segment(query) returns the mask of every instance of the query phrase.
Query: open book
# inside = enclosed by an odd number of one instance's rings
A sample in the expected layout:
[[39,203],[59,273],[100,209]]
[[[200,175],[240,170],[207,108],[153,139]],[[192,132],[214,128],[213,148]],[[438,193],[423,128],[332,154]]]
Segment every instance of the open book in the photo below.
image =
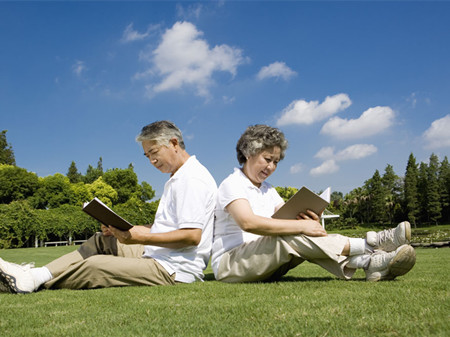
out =
[[100,200],[97,198],[95,198],[89,202],[85,203],[82,210],[106,226],[113,226],[119,229],[124,230],[129,230],[134,225],[132,225],[112,210]]
[[296,219],[297,215],[302,212],[305,213],[308,209],[314,212],[320,216],[330,202],[330,188],[327,188],[320,196],[311,191],[307,187],[303,187],[293,196],[276,212],[272,216],[272,218],[283,219]]

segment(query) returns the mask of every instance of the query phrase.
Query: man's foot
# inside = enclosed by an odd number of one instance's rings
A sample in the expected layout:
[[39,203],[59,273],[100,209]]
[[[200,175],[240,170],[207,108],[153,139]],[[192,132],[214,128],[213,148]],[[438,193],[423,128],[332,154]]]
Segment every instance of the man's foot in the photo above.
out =
[[393,280],[395,277],[403,275],[410,271],[413,267],[416,260],[416,256],[414,248],[408,245],[402,245],[393,252],[377,251],[371,255],[371,259],[368,267],[365,271],[366,275],[366,281],[370,281],[374,282],[382,280]]
[[383,250],[387,252],[390,252],[395,250],[402,245],[410,243],[411,237],[411,229],[409,221],[404,221],[395,228],[385,230],[378,232],[371,231],[366,233],[366,240],[369,245],[377,249]]
[[35,283],[30,271],[31,267],[31,264],[24,265],[20,265],[13,263],[7,262],[0,258],[0,288],[2,292],[19,293],[30,293],[36,290]]

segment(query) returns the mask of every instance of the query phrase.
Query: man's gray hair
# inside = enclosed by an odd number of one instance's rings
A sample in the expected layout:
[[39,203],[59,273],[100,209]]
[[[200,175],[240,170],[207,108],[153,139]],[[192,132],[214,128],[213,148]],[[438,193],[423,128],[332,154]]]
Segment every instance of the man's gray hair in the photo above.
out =
[[280,160],[284,158],[288,143],[283,133],[279,129],[264,125],[255,125],[253,126],[249,126],[241,136],[236,145],[237,157],[239,164],[244,164],[249,157],[256,155],[266,150],[276,146],[280,148],[281,151],[280,156]]
[[185,150],[185,146],[181,132],[175,124],[169,121],[158,121],[143,127],[140,134],[136,137],[136,141],[142,143],[144,140],[155,141],[160,145],[168,145],[171,139],[176,138],[181,148]]

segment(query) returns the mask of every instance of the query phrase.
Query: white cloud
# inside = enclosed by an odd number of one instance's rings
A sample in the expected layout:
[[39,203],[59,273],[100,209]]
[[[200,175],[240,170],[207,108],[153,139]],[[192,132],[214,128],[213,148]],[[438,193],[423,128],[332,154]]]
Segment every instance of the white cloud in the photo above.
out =
[[297,163],[290,167],[290,173],[292,174],[296,174],[302,171],[304,167],[302,163]]
[[321,149],[320,149],[318,153],[314,156],[317,158],[325,160],[334,157],[334,147],[325,147]]
[[[153,72],[162,78],[160,82],[152,86],[148,85],[145,87],[154,93],[158,93],[166,91],[179,89],[184,86],[193,86],[196,90],[198,95],[208,97],[209,95],[209,88],[213,83],[212,76],[214,72],[221,71],[228,72],[234,76],[238,66],[244,62],[241,50],[227,45],[218,45],[210,48],[206,40],[199,38],[204,34],[197,30],[193,24],[188,22],[177,22],[163,34],[161,44],[149,55],[141,54],[141,59],[148,60],[152,63]],[[135,74],[135,78],[140,76]]]
[[311,169],[310,172],[311,175],[315,176],[334,173],[339,170],[339,166],[337,162],[349,160],[355,160],[364,158],[373,154],[377,152],[377,148],[373,145],[369,144],[356,144],[348,147],[336,153],[334,151],[334,147],[325,147],[319,150],[315,157],[325,161],[318,167]]
[[289,106],[282,111],[282,116],[277,120],[276,124],[280,126],[292,124],[304,124],[309,125],[327,118],[347,108],[351,105],[351,101],[347,94],[342,93],[332,96],[327,96],[323,102],[319,104],[319,101],[312,101],[308,102],[304,100],[293,101]]
[[314,168],[310,170],[310,174],[313,176],[317,176],[326,174],[330,174],[335,172],[339,170],[339,167],[333,159],[329,159],[331,160],[327,160],[324,162],[318,167]]
[[72,70],[75,75],[80,76],[82,75],[82,72],[86,70],[85,62],[77,60],[73,66],[72,64]]
[[377,152],[378,148],[373,145],[369,144],[357,144],[350,146],[339,152],[335,155],[335,160],[341,161],[346,160],[350,160],[361,159],[371,155]]
[[291,69],[283,62],[275,62],[267,66],[262,67],[257,76],[258,79],[261,80],[269,78],[277,78],[277,79],[281,78],[286,81],[297,74],[296,72]]
[[343,119],[339,117],[334,117],[324,124],[321,130],[321,133],[344,139],[351,139],[367,137],[377,134],[387,129],[393,124],[394,116],[393,110],[389,107],[384,107],[378,106],[367,110],[357,119]]
[[450,147],[450,113],[444,117],[436,120],[435,120],[427,130],[422,134],[427,144],[426,147],[431,149],[438,148],[446,147]]
[[130,23],[125,29],[122,36],[121,41],[125,43],[130,42],[132,42],[142,40],[150,36],[151,32],[159,27],[158,25],[152,26],[149,27],[146,32],[142,33],[140,33],[137,31],[133,29],[133,23]]

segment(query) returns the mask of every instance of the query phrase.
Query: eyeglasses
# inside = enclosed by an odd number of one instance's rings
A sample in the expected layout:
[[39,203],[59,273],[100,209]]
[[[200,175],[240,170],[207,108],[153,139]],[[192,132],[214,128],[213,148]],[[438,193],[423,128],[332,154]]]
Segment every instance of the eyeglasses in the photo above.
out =
[[153,161],[158,154],[160,150],[161,146],[158,146],[160,147],[154,148],[154,147],[147,151],[142,154],[149,159],[151,161]]

